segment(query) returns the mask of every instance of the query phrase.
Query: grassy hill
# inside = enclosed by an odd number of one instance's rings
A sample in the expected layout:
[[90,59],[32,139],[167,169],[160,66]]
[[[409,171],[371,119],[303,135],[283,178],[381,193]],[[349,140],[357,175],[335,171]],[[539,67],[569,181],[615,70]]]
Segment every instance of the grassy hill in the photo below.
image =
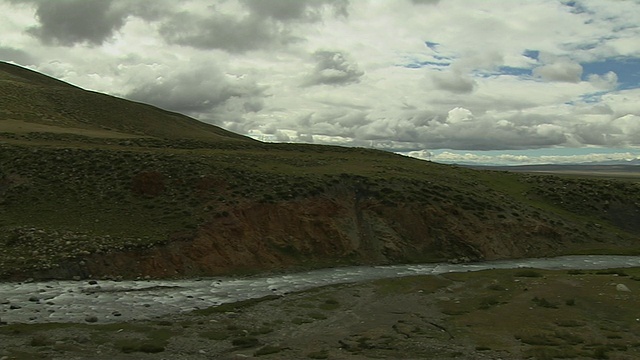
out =
[[9,63],[0,63],[0,276],[6,278],[43,277],[161,277],[194,276],[353,264],[372,264],[452,260],[459,261],[580,253],[639,253],[640,193],[636,179],[600,179],[473,170],[428,162],[376,150],[300,144],[266,144],[158,108],[84,90]]
[[0,132],[15,133],[50,133],[74,135],[78,137],[131,139],[150,138],[228,142],[253,142],[249,138],[206,124],[183,115],[163,110],[155,107],[85,90],[46,76],[11,64],[0,62],[0,96],[2,100]]

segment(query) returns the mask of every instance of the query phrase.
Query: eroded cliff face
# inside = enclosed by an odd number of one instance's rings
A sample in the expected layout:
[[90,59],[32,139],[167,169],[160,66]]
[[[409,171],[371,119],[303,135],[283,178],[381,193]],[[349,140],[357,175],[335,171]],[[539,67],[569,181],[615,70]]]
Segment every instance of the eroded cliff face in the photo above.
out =
[[439,261],[462,261],[554,255],[577,241],[582,241],[577,234],[551,226],[543,219],[537,219],[527,214],[505,215],[492,212],[480,214],[465,210],[452,203],[443,203],[427,205],[407,203],[389,204],[351,192],[331,197],[326,196],[274,203],[250,202],[229,206],[224,216],[212,218],[198,228],[194,236],[180,238],[150,249],[122,251],[92,255],[59,268],[36,274],[37,277],[58,277],[69,278],[74,276],[100,278],[109,277],[135,278],[140,277],[160,278],[204,276],[298,269],[355,264],[382,264]]

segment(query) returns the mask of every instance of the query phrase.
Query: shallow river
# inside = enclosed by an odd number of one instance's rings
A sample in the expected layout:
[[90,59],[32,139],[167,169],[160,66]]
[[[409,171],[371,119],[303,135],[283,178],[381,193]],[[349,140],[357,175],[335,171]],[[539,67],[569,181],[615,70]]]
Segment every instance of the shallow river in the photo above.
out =
[[534,268],[543,269],[594,269],[640,267],[640,256],[566,256],[564,257],[493,261],[489,262],[460,264],[439,263],[418,265],[365,266],[323,269],[299,273],[240,278],[222,278],[187,280],[98,281],[94,284],[86,280],[19,283],[0,283],[0,321],[11,323],[68,322],[85,322],[90,316],[99,323],[153,318],[172,313],[186,312],[211,306],[274,294],[279,295],[326,285],[359,282],[375,279],[472,271],[491,269]]

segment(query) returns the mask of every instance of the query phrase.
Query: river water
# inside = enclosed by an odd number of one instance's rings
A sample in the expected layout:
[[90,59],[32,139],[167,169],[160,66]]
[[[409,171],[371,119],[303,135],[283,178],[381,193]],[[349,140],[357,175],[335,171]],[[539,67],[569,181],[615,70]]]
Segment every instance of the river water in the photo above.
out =
[[223,278],[180,280],[100,281],[95,283],[87,281],[59,281],[16,283],[0,283],[0,320],[9,323],[76,322],[84,322],[91,316],[100,323],[155,318],[168,314],[186,312],[216,305],[275,294],[279,295],[326,285],[360,282],[369,280],[417,275],[430,275],[454,272],[478,271],[489,269],[512,269],[516,268],[559,269],[595,269],[640,267],[640,256],[600,256],[592,255],[493,261],[478,263],[457,264],[441,263],[415,265],[365,266],[323,269],[299,273],[240,278]]

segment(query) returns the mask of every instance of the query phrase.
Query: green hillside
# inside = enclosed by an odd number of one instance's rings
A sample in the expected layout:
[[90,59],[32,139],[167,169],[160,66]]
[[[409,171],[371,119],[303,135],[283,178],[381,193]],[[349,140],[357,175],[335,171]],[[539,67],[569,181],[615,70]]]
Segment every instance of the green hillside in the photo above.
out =
[[192,140],[223,142],[253,142],[248,138],[201,122],[180,114],[167,111],[148,105],[129,101],[107,95],[84,90],[66,83],[14,65],[0,62],[0,96],[2,100],[2,106],[0,110],[0,132],[13,133],[52,133],[67,134],[83,137],[114,138],[148,138]]
[[473,170],[428,162],[376,150],[300,144],[266,144],[158,108],[84,90],[17,66],[0,63],[0,275],[6,278],[43,277],[161,277],[194,276],[353,264],[376,264],[451,260],[459,261],[581,253],[639,253],[640,193],[636,179],[597,179]]

